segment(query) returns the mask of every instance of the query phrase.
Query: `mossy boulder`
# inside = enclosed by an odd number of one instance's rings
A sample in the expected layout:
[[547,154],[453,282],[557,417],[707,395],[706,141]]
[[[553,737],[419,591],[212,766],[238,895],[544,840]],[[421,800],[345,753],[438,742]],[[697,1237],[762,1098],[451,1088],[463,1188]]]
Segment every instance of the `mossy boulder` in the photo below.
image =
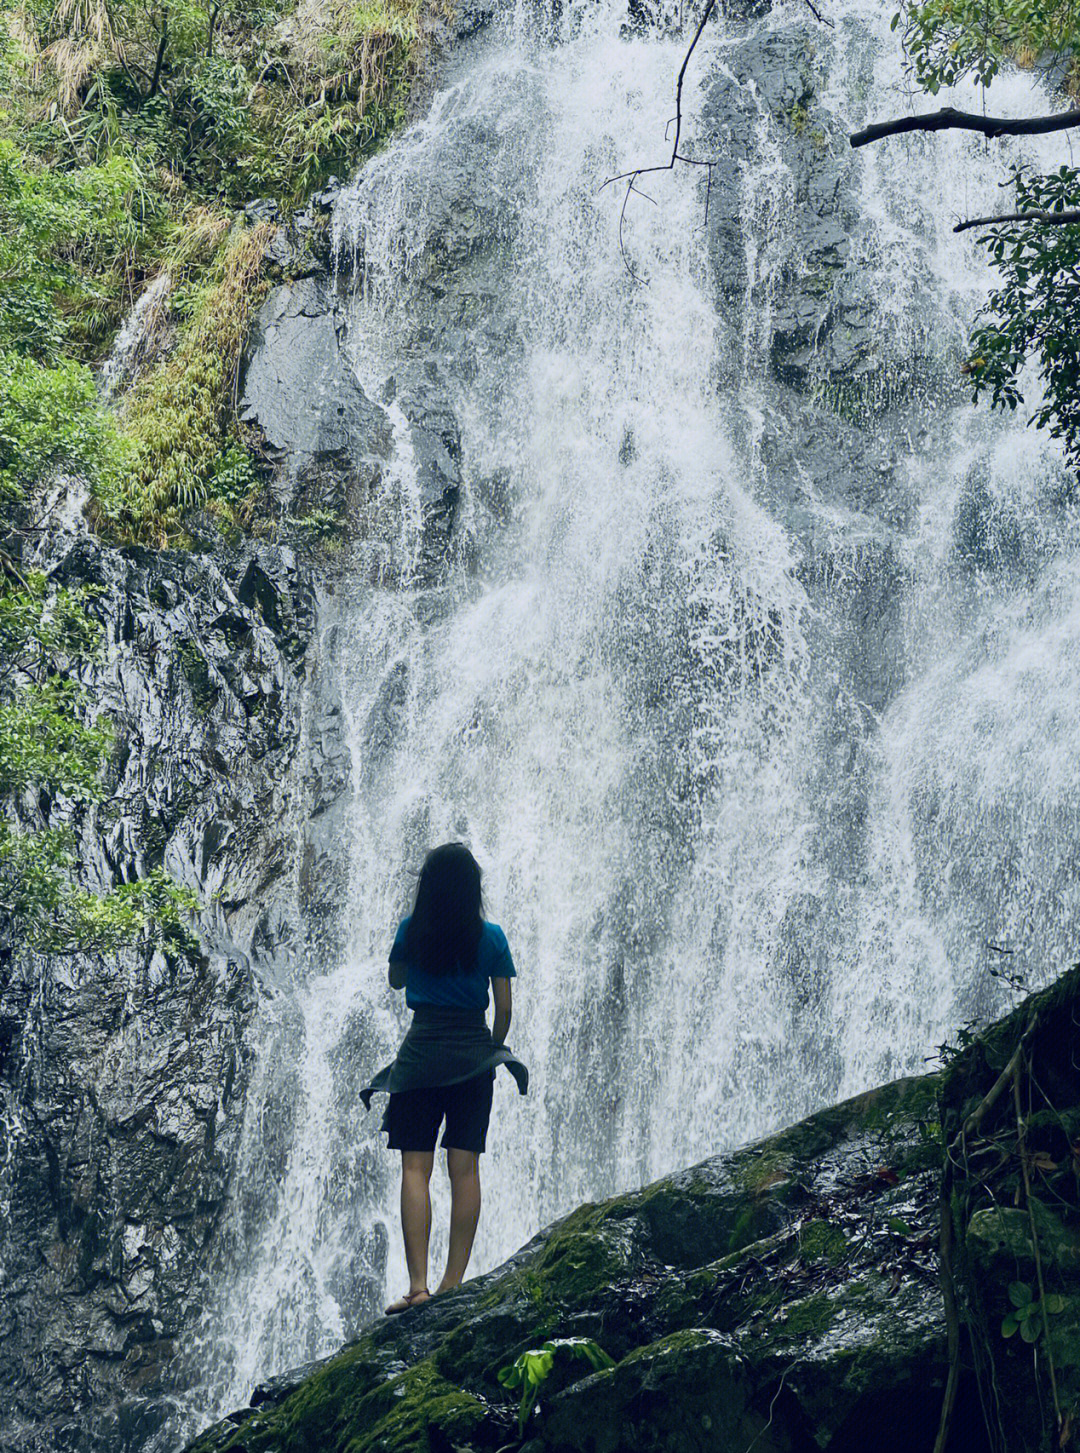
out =
[[[750,1385],[741,1367],[734,1339],[708,1328],[695,1328],[669,1334],[629,1354],[615,1368],[588,1376],[552,1400],[543,1417],[543,1444],[555,1453],[586,1449],[591,1453],[620,1453],[631,1448],[637,1453],[708,1453],[712,1449],[746,1446],[766,1428],[765,1420],[748,1408]],[[762,1438],[756,1446],[774,1451],[785,1446]]]
[[[950,1360],[938,1257],[944,1152],[939,1096],[946,1094],[946,1135],[954,1136],[958,1103],[968,1115],[1001,1071],[1035,1006],[1045,1018],[1046,1033],[1080,1018],[1080,973],[1020,1011],[940,1073],[898,1081],[821,1112],[777,1135],[598,1205],[586,1205],[544,1231],[501,1268],[371,1330],[335,1358],[256,1392],[254,1403],[198,1439],[189,1453],[369,1453],[444,1453],[518,1446],[516,1398],[499,1383],[499,1370],[549,1338],[591,1337],[615,1362],[599,1373],[572,1356],[556,1359],[526,1432],[527,1453],[851,1453],[916,1453],[934,1447]],[[1011,1209],[995,1223],[980,1205],[964,1229],[986,1304],[999,1319],[1031,1235]],[[988,1447],[970,1358],[965,1352],[948,1449],[977,1453]],[[1080,1342],[1070,1282],[1054,1312],[1051,1347],[1066,1384],[1080,1364]],[[1058,1268],[1068,1262],[1075,1225],[1058,1210],[1040,1233]],[[1080,1089],[1075,1082],[1040,1132],[1049,1145],[1072,1120]],[[1016,1447],[1034,1447],[1038,1397],[1016,1386],[1016,1418],[1028,1420]],[[1046,1056],[1047,1084],[1064,1087],[1064,1067]]]
[[939,1142],[934,1133],[936,1076],[898,1082],[825,1111],[771,1138],[598,1205],[585,1205],[538,1236],[503,1268],[371,1330],[362,1340],[296,1382],[278,1378],[271,1402],[239,1412],[193,1444],[192,1453],[317,1449],[322,1453],[500,1447],[514,1440],[516,1406],[496,1376],[518,1353],[553,1336],[589,1335],[617,1361],[613,1370],[583,1378],[586,1364],[556,1365],[531,1432],[552,1450],[668,1449],[747,1446],[756,1438],[759,1451],[806,1447],[815,1429],[819,1446],[828,1447],[878,1385],[899,1378],[907,1366],[929,1388],[944,1376],[944,1326],[936,1290],[935,1228]]

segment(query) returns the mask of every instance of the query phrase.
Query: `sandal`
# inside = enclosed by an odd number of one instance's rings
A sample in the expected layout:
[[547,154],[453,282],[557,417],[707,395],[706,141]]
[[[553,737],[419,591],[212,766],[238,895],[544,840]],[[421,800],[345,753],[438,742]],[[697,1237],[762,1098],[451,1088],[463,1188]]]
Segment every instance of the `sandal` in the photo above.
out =
[[385,1308],[385,1315],[394,1315],[399,1314],[424,1301],[430,1299],[431,1293],[426,1288],[406,1294]]

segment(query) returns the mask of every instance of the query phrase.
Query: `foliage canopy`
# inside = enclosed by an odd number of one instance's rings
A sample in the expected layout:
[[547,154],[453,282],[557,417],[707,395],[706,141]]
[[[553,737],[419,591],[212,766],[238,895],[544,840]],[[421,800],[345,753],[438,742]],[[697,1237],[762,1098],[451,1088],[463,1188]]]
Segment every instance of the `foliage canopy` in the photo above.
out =
[[[985,392],[995,407],[1014,409],[1024,401],[1019,379],[1030,360],[1035,366],[1044,394],[1030,421],[1062,441],[1067,460],[1075,470],[1080,462],[1080,224],[1003,218],[979,236],[979,242],[1002,277],[976,322],[964,371],[970,375],[975,399]],[[971,75],[981,87],[988,88],[1006,63],[1029,69],[1039,64],[1048,98],[1058,91],[1074,98],[1080,88],[1080,9],[1075,0],[929,0],[906,4],[893,23],[903,25],[904,44],[914,78],[929,94]],[[1065,164],[1048,175],[1014,167],[1002,185],[1013,197],[1001,212],[1065,212],[1080,206],[1080,170]]]

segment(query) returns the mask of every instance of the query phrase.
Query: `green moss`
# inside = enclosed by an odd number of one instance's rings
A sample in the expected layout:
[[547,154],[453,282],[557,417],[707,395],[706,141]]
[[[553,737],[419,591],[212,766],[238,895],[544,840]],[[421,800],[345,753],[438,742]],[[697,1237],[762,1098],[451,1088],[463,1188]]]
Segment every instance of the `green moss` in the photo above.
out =
[[205,715],[218,696],[218,689],[213,682],[208,663],[193,641],[185,640],[180,642],[177,648],[177,655],[182,671],[191,691],[195,709],[199,715]]
[[261,275],[262,256],[274,230],[265,223],[253,229],[239,228],[221,245],[211,280],[198,291],[176,350],[140,381],[121,413],[121,426],[129,451],[128,466],[114,488],[98,492],[97,519],[124,540],[165,544],[182,540],[182,512],[206,505],[233,519],[242,495],[242,463],[236,447],[231,401],[233,380],[253,312],[267,285]]
[[823,1261],[834,1267],[840,1264],[848,1255],[850,1248],[847,1238],[839,1228],[826,1221],[814,1219],[806,1223],[798,1232],[798,1251],[800,1259],[806,1262]]
[[797,100],[786,114],[786,119],[792,131],[797,135],[801,135],[806,130],[809,119],[809,112],[806,106]]
[[[1080,1296],[1062,1297],[1061,1310],[1050,1319],[1050,1347],[1056,1366],[1060,1368],[1080,1369]],[[1075,1373],[1072,1379],[1075,1385]]]
[[549,1238],[535,1264],[534,1272],[539,1299],[545,1305],[554,1301],[567,1306],[578,1305],[630,1270],[631,1260],[627,1234],[613,1211],[613,1202],[604,1207],[585,1206],[561,1223]]
[[907,393],[908,381],[894,379],[882,368],[868,370],[853,376],[831,376],[821,381],[814,393],[815,401],[834,412],[839,418],[848,423],[857,424],[888,410]]
[[761,1146],[754,1146],[736,1153],[732,1160],[731,1169],[734,1180],[741,1189],[755,1195],[760,1195],[789,1180],[791,1171],[791,1157],[787,1149],[773,1140]]
[[487,1309],[522,1296],[539,1310],[545,1305],[545,1295],[544,1284],[530,1266],[512,1272],[501,1278],[487,1291],[478,1304],[481,1309]]
[[759,1205],[751,1204],[744,1207],[735,1218],[727,1239],[727,1255],[735,1254],[760,1240],[772,1225],[772,1217],[767,1218]]
[[468,1442],[484,1423],[486,1406],[442,1377],[428,1358],[396,1377],[380,1382],[368,1338],[325,1365],[276,1408],[251,1416],[226,1442],[201,1440],[190,1453],[213,1447],[220,1453],[310,1453],[315,1448],[321,1453],[418,1453]]
[[[715,1334],[706,1329],[694,1327],[675,1331],[628,1353],[618,1366],[626,1367],[647,1358],[684,1353],[705,1346],[712,1346],[715,1342]],[[619,1369],[607,1369],[609,1374]]]
[[363,1420],[356,1434],[341,1445],[346,1453],[366,1453],[369,1449],[383,1453],[426,1453],[433,1445],[432,1432],[438,1430],[437,1447],[466,1443],[483,1425],[486,1413],[484,1404],[437,1374],[430,1363],[423,1363],[384,1386],[364,1400]]
[[[1007,1265],[1019,1262],[1034,1262],[1031,1219],[1026,1208],[999,1205],[982,1208],[972,1215],[967,1228],[967,1238],[970,1254],[983,1265],[1003,1259]],[[1068,1226],[1044,1204],[1033,1200],[1031,1208],[1038,1236],[1040,1255],[1045,1265],[1066,1272],[1080,1271],[1080,1233]]]
[[835,1324],[837,1308],[833,1299],[825,1293],[817,1293],[785,1307],[783,1315],[776,1318],[771,1334],[785,1340],[820,1337]]

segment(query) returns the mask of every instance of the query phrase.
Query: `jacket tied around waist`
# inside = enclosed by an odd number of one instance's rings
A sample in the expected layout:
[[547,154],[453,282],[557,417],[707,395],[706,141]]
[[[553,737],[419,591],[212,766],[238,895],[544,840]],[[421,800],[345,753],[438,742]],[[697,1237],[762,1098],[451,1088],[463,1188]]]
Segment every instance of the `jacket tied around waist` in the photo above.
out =
[[359,1096],[367,1109],[375,1092],[391,1093],[456,1084],[504,1065],[515,1079],[520,1094],[526,1095],[529,1075],[526,1066],[504,1045],[495,1044],[483,1010],[457,1009],[431,1005],[417,1005],[413,1011],[413,1020],[394,1060],[378,1072]]

